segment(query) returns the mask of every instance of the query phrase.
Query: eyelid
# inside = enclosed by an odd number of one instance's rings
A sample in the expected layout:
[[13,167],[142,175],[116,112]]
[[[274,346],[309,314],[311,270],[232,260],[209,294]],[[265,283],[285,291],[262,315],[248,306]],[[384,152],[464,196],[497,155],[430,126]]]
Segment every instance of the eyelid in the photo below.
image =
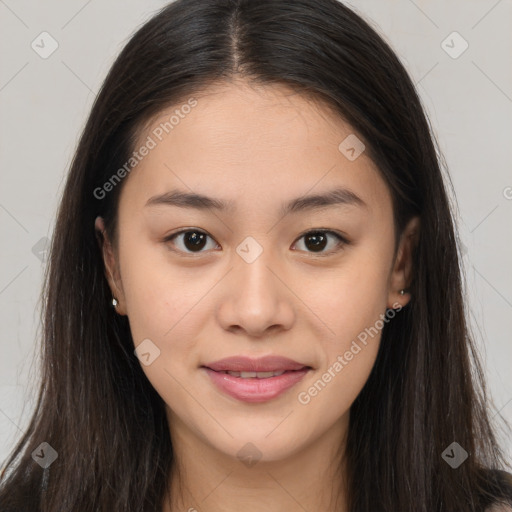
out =
[[[337,252],[344,246],[350,244],[350,241],[343,235],[339,232],[328,228],[310,228],[299,235],[295,240],[292,245],[293,246],[302,238],[306,235],[312,233],[318,233],[334,235],[338,240],[339,242],[335,248],[329,251],[316,253],[311,251],[300,251],[319,257],[328,256]],[[191,227],[187,228],[183,228],[164,237],[163,242],[166,243],[170,242],[174,238],[187,232],[196,232],[205,235],[214,241],[219,245],[215,238],[206,231],[202,229]],[[190,255],[199,255],[203,253],[208,253],[209,251],[188,252],[180,250],[172,249],[181,254]]]
[[[162,242],[166,244],[170,242],[176,237],[182,234],[189,232],[194,232],[205,235],[215,242],[218,246],[219,245],[217,241],[207,232],[201,229],[192,227],[183,228],[168,235],[163,238]],[[173,249],[172,250],[182,255],[190,256],[194,256],[204,254],[202,253],[206,254],[210,251],[204,251],[202,250],[197,252],[189,251],[185,251],[178,249]]]
[[348,244],[349,243],[350,243],[347,237],[341,232],[328,228],[309,228],[303,232],[298,236],[296,240],[300,239],[302,237],[307,234],[312,233],[323,233],[332,234],[339,238],[341,240]]
[[294,245],[302,238],[306,235],[310,233],[317,233],[334,235],[338,239],[338,243],[336,247],[328,251],[317,252],[309,251],[300,251],[318,257],[326,257],[334,254],[341,250],[345,245],[349,245],[350,243],[346,236],[337,231],[327,228],[310,228],[299,235],[292,245]]

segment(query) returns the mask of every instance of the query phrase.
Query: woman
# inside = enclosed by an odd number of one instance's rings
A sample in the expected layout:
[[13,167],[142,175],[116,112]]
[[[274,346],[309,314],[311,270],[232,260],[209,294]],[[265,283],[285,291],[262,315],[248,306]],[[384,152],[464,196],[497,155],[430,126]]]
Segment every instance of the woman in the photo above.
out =
[[178,0],[160,11],[133,36],[112,67],[95,102],[70,169],[55,228],[46,283],[42,378],[37,407],[27,431],[12,453],[0,489],[0,510],[91,511],[265,510],[270,511],[465,511],[512,510],[512,485],[488,415],[482,373],[466,323],[454,225],[432,134],[411,80],[393,52],[366,22],[336,0]]

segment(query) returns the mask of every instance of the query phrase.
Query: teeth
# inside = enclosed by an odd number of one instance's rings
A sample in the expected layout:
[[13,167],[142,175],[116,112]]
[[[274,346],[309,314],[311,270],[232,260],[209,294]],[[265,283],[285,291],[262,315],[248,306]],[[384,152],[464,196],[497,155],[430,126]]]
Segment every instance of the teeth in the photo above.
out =
[[245,378],[268,378],[281,375],[286,371],[280,371],[258,372],[246,372],[226,371],[225,373],[236,377]]

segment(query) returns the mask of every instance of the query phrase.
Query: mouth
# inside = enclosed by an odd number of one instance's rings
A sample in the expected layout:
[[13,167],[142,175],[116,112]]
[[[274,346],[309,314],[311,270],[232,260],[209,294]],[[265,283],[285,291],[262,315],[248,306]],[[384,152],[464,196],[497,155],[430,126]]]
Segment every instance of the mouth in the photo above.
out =
[[272,355],[256,358],[241,355],[236,356],[227,357],[220,360],[204,364],[202,366],[217,372],[227,372],[233,374],[239,373],[241,375],[233,375],[242,378],[266,378],[273,377],[268,373],[276,374],[280,372],[299,371],[311,367],[304,363],[299,362],[283,356]]
[[199,368],[208,375],[210,383],[214,385],[216,389],[224,394],[243,402],[254,403],[266,402],[280,396],[300,382],[313,369],[311,366],[302,364],[284,358],[269,358],[257,360],[249,360],[245,358],[233,358],[220,361],[213,364],[203,365]]
[[245,379],[266,379],[274,377],[277,377],[286,373],[291,373],[300,372],[304,370],[308,370],[313,369],[309,366],[305,366],[299,369],[295,370],[280,370],[260,372],[252,371],[239,371],[221,370],[217,371],[205,366],[201,367],[215,372],[230,375],[234,377]]

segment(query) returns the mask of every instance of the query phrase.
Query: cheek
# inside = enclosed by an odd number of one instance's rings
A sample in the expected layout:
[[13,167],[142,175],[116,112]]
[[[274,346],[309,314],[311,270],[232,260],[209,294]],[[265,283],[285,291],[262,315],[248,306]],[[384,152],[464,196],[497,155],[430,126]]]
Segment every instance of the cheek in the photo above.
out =
[[186,391],[188,375],[196,373],[200,349],[197,344],[212,314],[211,309],[206,300],[200,301],[215,283],[215,277],[205,272],[203,277],[197,277],[200,273],[196,270],[171,265],[165,256],[165,252],[155,247],[140,247],[136,249],[126,244],[126,255],[122,263],[123,288],[134,346],[142,353],[151,353],[147,366],[141,358],[141,367],[151,384],[166,403],[177,407],[182,403],[193,409],[194,405]]
[[216,286],[221,282],[226,270],[220,266],[214,270],[193,265],[189,267],[173,264],[165,249],[153,244],[126,244],[124,248],[126,256],[122,262],[123,290],[126,301],[131,333],[137,351],[143,353],[144,342],[157,356],[147,366],[141,358],[142,369],[157,392],[168,405],[185,415],[194,410],[197,406],[187,391],[192,385],[190,379],[196,376],[204,354],[204,343],[208,341],[207,334],[213,331],[216,303],[211,300]]
[[181,267],[171,264],[171,258],[163,243],[144,240],[144,235],[136,236],[128,235],[120,246],[122,283],[130,325],[135,344],[146,338],[154,337],[161,340],[169,339],[187,323],[188,318],[201,311],[194,306],[210,287],[212,276],[203,273],[204,277],[200,278],[201,273],[198,269]]
[[317,418],[316,422],[320,425],[332,424],[348,411],[367,381],[375,362],[379,348],[382,330],[386,323],[385,309],[382,305],[384,301],[379,293],[374,289],[361,288],[350,293],[338,293],[337,300],[333,300],[329,307],[332,317],[325,316],[334,334],[319,341],[322,362],[313,380],[298,390],[297,401],[308,418]]
[[372,250],[364,251],[360,250],[355,258],[347,258],[346,265],[341,266],[328,278],[319,282],[314,293],[309,292],[311,309],[318,313],[322,320],[329,328],[329,335],[321,340],[322,361],[317,377],[312,386],[300,389],[298,402],[312,414],[323,414],[326,421],[334,420],[348,410],[366,382],[373,367],[378,352],[382,330],[390,320],[386,315],[388,273],[390,261],[386,256],[386,251],[381,252],[382,258],[375,256],[379,253]]
[[385,254],[390,251],[380,249],[382,257],[377,256],[378,252],[369,246],[368,248],[354,249],[351,253],[347,253],[345,258],[338,266],[327,271],[321,270],[311,279],[307,279],[302,290],[302,295],[313,311],[317,312],[323,321],[329,328],[330,335],[340,343],[344,343],[356,336],[361,330],[373,324],[386,309],[388,291],[389,269],[391,259]]
[[346,415],[367,381],[375,362],[380,340],[379,332],[372,341],[364,344],[356,340],[346,342],[341,340],[337,345],[337,349],[331,350],[327,358],[327,364],[316,372],[315,378],[308,382],[308,386],[304,386],[297,390],[297,412],[304,417],[309,424],[308,429],[312,432],[319,432],[334,424]]

